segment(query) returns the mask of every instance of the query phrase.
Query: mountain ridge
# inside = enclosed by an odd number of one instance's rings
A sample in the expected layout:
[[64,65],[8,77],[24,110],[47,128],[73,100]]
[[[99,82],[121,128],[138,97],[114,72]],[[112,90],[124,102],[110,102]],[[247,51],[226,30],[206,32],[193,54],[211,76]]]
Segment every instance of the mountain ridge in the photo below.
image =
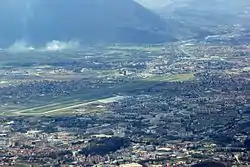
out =
[[77,40],[81,42],[92,43],[160,43],[173,39],[167,33],[166,22],[154,13],[132,0],[111,0],[107,1],[103,0],[84,0],[86,1],[76,0],[66,1],[56,0],[52,1],[48,0],[23,0],[22,3],[14,0],[2,0],[0,7],[0,22],[5,23],[0,29],[0,45],[9,45],[17,40],[24,40],[30,43],[37,45],[43,44],[49,41],[55,40],[64,41]]
[[[236,33],[240,33],[244,30],[250,30],[250,1],[246,0],[237,1],[233,0],[175,0],[168,0],[166,5],[160,3],[156,9],[154,6],[147,5],[153,2],[153,0],[137,0],[138,2],[164,17],[167,23],[169,31],[177,38],[180,40],[183,40],[193,38],[204,38],[207,36],[212,35]],[[156,1],[161,3],[161,0]],[[148,2],[143,4],[143,1]]]

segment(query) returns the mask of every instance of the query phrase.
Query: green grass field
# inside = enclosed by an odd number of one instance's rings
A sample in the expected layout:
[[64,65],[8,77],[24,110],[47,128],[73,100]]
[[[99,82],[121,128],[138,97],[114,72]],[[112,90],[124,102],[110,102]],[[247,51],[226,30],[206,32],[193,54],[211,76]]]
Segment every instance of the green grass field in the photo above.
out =
[[94,107],[90,105],[97,104],[104,104],[113,102],[123,98],[122,96],[114,96],[116,97],[111,97],[98,99],[94,100],[88,100],[80,102],[81,101],[63,101],[60,103],[56,103],[43,106],[35,107],[21,110],[17,110],[10,113],[10,115],[14,116],[17,115],[35,116],[46,115],[61,115],[70,114],[74,113],[77,109],[83,109],[86,111],[80,113],[82,114],[87,113],[91,113],[96,112],[94,113],[100,112],[104,112],[106,108]]
[[115,45],[113,46],[109,46],[105,49],[116,50],[131,50],[146,51],[158,51],[163,49],[165,48],[161,45],[143,45],[133,46],[119,45]]
[[187,81],[192,80],[195,78],[194,74],[190,73],[186,74],[176,74],[168,76],[153,76],[146,78],[146,80],[151,81],[155,81],[170,82],[183,82]]
[[[39,105],[33,106],[28,106],[25,108],[18,106],[12,106],[13,110],[7,110],[4,107],[0,108],[0,115],[5,116],[17,116],[21,115],[30,116],[55,115],[59,115],[63,113],[68,113],[66,114],[72,113],[74,112],[74,108],[78,107],[87,106],[88,104],[97,103],[108,103],[112,102],[112,98],[119,94],[124,95],[129,94],[129,92],[133,92],[133,91],[146,89],[151,87],[161,82],[162,81],[145,81],[139,80],[141,81],[135,81],[131,83],[128,83],[114,86],[113,88],[92,90],[88,92],[79,92],[69,97],[63,97],[55,99],[49,99],[43,96],[44,100],[40,99],[41,101]],[[88,111],[85,112],[88,113]]]
[[[114,98],[114,96],[119,94],[124,95],[128,95],[135,91],[140,90],[145,90],[163,82],[169,82],[188,81],[194,79],[194,74],[176,74],[178,75],[164,76],[153,76],[142,80],[134,81],[130,83],[122,84],[118,84],[111,88],[105,89],[100,89],[78,92],[72,96],[53,99],[49,99],[44,96],[40,104],[35,106],[31,106],[24,109],[23,107],[15,106],[17,108],[9,111],[4,108],[0,108],[0,112],[4,116],[17,116],[21,115],[30,116],[55,115],[74,114],[75,108],[84,107],[90,104],[97,103],[105,103],[105,101],[110,104],[110,99]],[[91,109],[91,111],[85,110],[87,111],[84,113],[98,112],[101,110],[99,109]],[[16,108],[13,105],[12,108]]]

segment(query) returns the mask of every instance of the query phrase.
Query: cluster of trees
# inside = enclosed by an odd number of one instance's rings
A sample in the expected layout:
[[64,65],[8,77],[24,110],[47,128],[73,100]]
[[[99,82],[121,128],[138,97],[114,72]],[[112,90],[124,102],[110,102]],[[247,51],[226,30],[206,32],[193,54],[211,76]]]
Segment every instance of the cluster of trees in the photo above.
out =
[[218,162],[201,162],[203,163],[196,164],[191,167],[225,167],[227,166],[223,164]]
[[129,140],[125,138],[113,137],[109,138],[94,139],[89,143],[88,147],[84,148],[78,153],[83,154],[86,156],[91,155],[104,155],[109,153],[114,152],[120,149],[128,146],[129,144]]

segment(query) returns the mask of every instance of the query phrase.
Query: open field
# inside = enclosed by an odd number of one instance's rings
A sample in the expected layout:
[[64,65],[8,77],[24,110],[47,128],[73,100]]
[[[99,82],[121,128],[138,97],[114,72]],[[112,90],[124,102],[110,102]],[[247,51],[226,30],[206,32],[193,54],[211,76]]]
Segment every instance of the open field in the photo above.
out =
[[[7,113],[2,114],[4,115],[15,116],[19,116],[23,115],[28,116],[50,115],[71,114],[75,112],[76,110],[77,109],[82,108],[86,108],[84,112],[80,114],[89,113],[95,111],[95,109],[95,108],[90,109],[92,110],[88,110],[88,105],[97,104],[106,104],[114,102],[122,99],[126,97],[119,96],[115,96],[115,97],[106,98],[90,101],[81,101],[83,102],[77,101],[66,101],[64,102],[51,104],[42,106],[25,109],[17,110]],[[99,109],[95,112],[101,111],[100,107],[97,107],[96,109]]]
[[[102,89],[84,90],[77,92],[73,95],[64,97],[57,98],[41,97],[38,99],[30,100],[30,102],[34,101],[32,106],[25,106],[15,105],[10,108],[8,106],[4,106],[0,107],[0,115],[5,116],[18,116],[22,115],[29,116],[55,115],[71,114],[75,113],[75,108],[82,107],[95,103],[112,103],[113,99],[119,100],[119,96],[115,96],[117,95],[126,96],[132,94],[136,91],[145,90],[151,88],[160,83],[165,82],[169,82],[188,81],[194,79],[194,74],[175,74],[177,75],[163,76],[154,76],[144,79],[134,81],[127,83],[121,84],[117,84],[110,88],[106,89]],[[92,108],[91,111],[85,110],[82,114],[91,112],[95,112]]]
[[186,73],[188,74],[176,74],[168,76],[151,76],[147,78],[146,79],[146,80],[151,81],[155,81],[170,82],[182,82],[192,80],[195,78],[194,74],[190,73]]
[[[28,106],[24,110],[24,106],[20,107],[18,106],[12,106],[12,110],[5,110],[9,106],[4,106],[0,108],[0,115],[5,116],[15,116],[24,115],[28,116],[51,115],[58,115],[66,113],[74,113],[74,108],[86,106],[90,104],[97,103],[111,103],[115,100],[121,100],[123,95],[124,96],[130,95],[133,91],[142,90],[148,89],[164,81],[157,80],[151,81],[142,80],[132,81],[134,82],[119,85],[119,84],[113,87],[108,89],[104,89],[90,90],[88,92],[82,91],[84,92],[79,92],[73,95],[68,97],[64,97],[53,99],[49,99],[46,97],[42,97],[40,100],[40,104],[37,100],[33,102],[39,104],[35,106]],[[88,113],[88,111],[85,112]]]
[[144,45],[134,46],[118,45],[114,45],[116,46],[111,46],[107,47],[107,49],[114,50],[133,50],[146,51],[150,52],[151,51],[159,51],[165,48],[161,45]]
[[177,82],[188,81],[193,79],[196,77],[192,74],[175,74],[177,75],[173,75],[169,77],[168,81],[173,82]]

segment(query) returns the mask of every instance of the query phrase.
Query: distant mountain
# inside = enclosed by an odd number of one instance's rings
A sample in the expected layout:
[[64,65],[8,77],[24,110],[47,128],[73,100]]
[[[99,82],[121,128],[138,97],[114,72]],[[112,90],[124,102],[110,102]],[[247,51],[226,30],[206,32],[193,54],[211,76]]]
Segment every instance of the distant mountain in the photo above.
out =
[[18,40],[22,39],[36,45],[40,45],[53,40],[60,40],[64,41],[73,40],[78,40],[82,42],[91,43],[157,43],[174,39],[167,34],[166,22],[157,15],[132,0],[50,0],[24,0],[20,1],[14,0],[1,0],[0,5],[0,46],[6,46],[11,44]]
[[152,0],[136,0],[141,3],[153,10],[165,18],[168,26],[169,32],[179,39],[185,39],[194,37],[199,38],[203,38],[212,35],[232,33],[240,33],[243,31],[250,29],[250,0],[166,0],[167,4],[163,7],[164,3],[159,0],[159,3],[157,8],[149,4],[153,2]]
[[146,7],[150,9],[155,9],[159,8],[164,7],[170,4],[173,0],[134,0],[137,2]]
[[158,10],[159,13],[165,17],[168,22],[170,27],[172,26],[175,31],[174,33],[180,38],[192,36],[202,38],[211,35],[224,34],[233,33],[237,33],[245,30],[250,28],[250,17],[249,13],[250,1],[248,0],[241,0],[239,1],[233,0],[177,0],[172,3]]

